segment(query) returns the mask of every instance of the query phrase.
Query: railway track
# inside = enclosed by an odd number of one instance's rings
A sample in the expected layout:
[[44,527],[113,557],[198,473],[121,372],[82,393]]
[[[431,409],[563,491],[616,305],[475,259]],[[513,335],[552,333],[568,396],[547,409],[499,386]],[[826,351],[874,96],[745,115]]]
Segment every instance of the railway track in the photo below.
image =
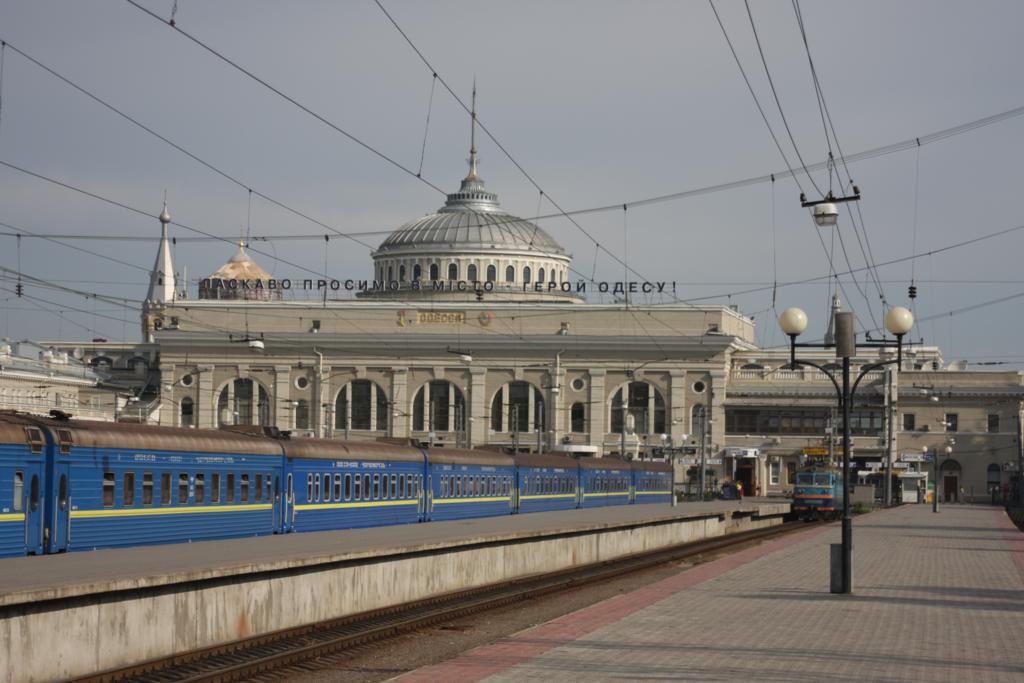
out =
[[142,683],[215,683],[244,680],[273,672],[278,675],[305,662],[430,626],[539,596],[580,587],[666,563],[729,550],[742,545],[811,528],[817,524],[788,522],[780,526],[705,540],[564,571],[460,592],[279,632],[138,664],[127,668],[103,672],[78,680],[83,683],[106,683],[116,681],[130,681]]

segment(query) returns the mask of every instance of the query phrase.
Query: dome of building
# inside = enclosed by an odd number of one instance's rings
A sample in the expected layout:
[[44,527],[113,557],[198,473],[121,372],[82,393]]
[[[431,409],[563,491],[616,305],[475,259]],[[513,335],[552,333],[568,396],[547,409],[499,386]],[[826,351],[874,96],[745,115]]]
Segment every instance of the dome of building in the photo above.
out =
[[365,295],[375,297],[428,295],[452,298],[473,298],[481,291],[501,293],[503,298],[538,300],[581,300],[573,291],[569,279],[571,257],[549,233],[531,221],[509,214],[501,208],[496,194],[487,190],[477,171],[474,104],[471,129],[470,168],[458,191],[448,195],[444,206],[436,212],[409,222],[392,232],[373,253],[375,281],[384,285]]
[[212,275],[200,281],[199,299],[244,300],[268,300],[281,298],[280,289],[269,289],[268,284],[272,277],[268,272],[255,263],[246,251],[243,244],[239,243],[238,249],[232,257]]

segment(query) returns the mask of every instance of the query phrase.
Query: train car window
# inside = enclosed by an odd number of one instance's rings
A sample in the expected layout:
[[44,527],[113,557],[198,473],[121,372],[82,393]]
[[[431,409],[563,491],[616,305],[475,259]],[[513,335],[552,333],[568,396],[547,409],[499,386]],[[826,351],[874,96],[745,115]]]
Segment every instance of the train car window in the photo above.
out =
[[225,493],[227,502],[234,502],[235,498],[235,477],[234,473],[228,473],[226,476],[226,489]]
[[211,480],[210,503],[219,503],[221,498],[220,481],[221,476],[220,473],[211,473]]
[[60,452],[63,454],[67,454],[71,452],[73,441],[72,431],[65,429],[56,430]]
[[340,474],[335,474],[333,480],[334,484],[333,499],[336,501],[342,501],[342,479]]
[[410,499],[414,497],[413,494],[413,475],[407,475],[405,488],[406,494],[406,498]]
[[153,492],[154,481],[152,472],[143,472],[142,493],[142,505],[152,505],[154,497]]
[[42,452],[44,441],[42,432],[39,428],[33,427],[26,427],[25,429],[27,441],[30,447],[32,453],[37,454]]
[[318,473],[314,475],[313,496],[313,500],[319,502],[320,498],[321,475]]
[[171,475],[168,471],[161,474],[160,487],[160,505],[169,505],[171,501]]
[[380,476],[382,481],[381,488],[381,499],[389,499],[389,492],[388,475],[384,474]]
[[397,492],[398,498],[404,498],[406,490],[405,485],[405,474],[399,474],[398,477]]
[[114,506],[115,498],[115,474],[112,472],[104,472],[103,476],[102,491],[102,503],[104,507],[110,507]]
[[351,500],[352,496],[352,474],[344,474],[344,497],[346,501]]
[[330,502],[331,498],[331,476],[329,473],[325,473],[322,480],[321,499],[325,502]]
[[393,474],[391,476],[391,498],[394,499],[398,498],[398,482],[397,475]]
[[268,501],[272,500],[271,483],[271,475],[267,474],[265,477],[265,497]]
[[363,474],[363,495],[365,500],[371,500],[371,478],[369,474]]
[[187,504],[189,495],[188,492],[188,473],[179,473],[178,496],[178,500],[179,504]]
[[30,481],[29,511],[34,512],[37,510],[39,503],[39,479],[37,475],[33,475]]
[[354,496],[356,500],[361,500],[364,498],[362,482],[363,482],[363,477],[357,474],[355,477],[355,492]]
[[205,474],[201,473],[197,473],[195,476],[194,493],[194,502],[199,503],[203,503],[205,500]]
[[313,502],[314,490],[314,476],[311,472],[307,476],[307,502]]
[[240,502],[248,502],[249,498],[249,474],[244,473],[240,475]]
[[262,500],[263,496],[263,477],[262,473],[260,473],[255,475],[255,481],[254,498],[258,501]]
[[23,508],[24,484],[23,479],[24,475],[22,471],[15,471],[13,483],[13,498],[12,502],[14,511],[21,511]]
[[380,499],[381,495],[380,486],[380,474],[373,474],[373,499],[376,500]]

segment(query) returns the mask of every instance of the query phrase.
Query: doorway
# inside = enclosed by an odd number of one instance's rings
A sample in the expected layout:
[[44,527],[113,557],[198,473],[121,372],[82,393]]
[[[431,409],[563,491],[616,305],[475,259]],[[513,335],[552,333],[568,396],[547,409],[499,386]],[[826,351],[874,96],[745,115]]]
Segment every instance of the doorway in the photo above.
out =
[[755,485],[756,481],[753,464],[737,464],[735,471],[735,480],[743,485],[743,497],[755,496]]
[[943,479],[943,489],[945,502],[959,502],[959,491],[958,476],[946,474]]

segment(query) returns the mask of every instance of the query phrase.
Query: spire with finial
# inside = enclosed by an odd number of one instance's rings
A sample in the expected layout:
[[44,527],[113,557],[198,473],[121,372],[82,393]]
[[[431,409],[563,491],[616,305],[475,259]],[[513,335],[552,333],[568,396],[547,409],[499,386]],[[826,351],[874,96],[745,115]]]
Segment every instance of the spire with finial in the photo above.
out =
[[841,304],[838,292],[833,294],[831,309],[831,314],[829,317],[828,324],[824,339],[824,343],[827,345],[831,345],[835,343],[835,323],[834,323],[836,314],[841,311]]
[[147,301],[158,303],[167,303],[173,301],[176,297],[176,277],[172,262],[168,229],[171,217],[167,207],[166,192],[165,190],[163,208],[158,217],[161,224],[161,238],[156,259],[151,275]]
[[477,162],[475,142],[476,110],[475,111],[476,84],[474,76],[471,103],[471,138],[470,157],[469,161],[470,169],[466,180],[473,180],[477,179]]

